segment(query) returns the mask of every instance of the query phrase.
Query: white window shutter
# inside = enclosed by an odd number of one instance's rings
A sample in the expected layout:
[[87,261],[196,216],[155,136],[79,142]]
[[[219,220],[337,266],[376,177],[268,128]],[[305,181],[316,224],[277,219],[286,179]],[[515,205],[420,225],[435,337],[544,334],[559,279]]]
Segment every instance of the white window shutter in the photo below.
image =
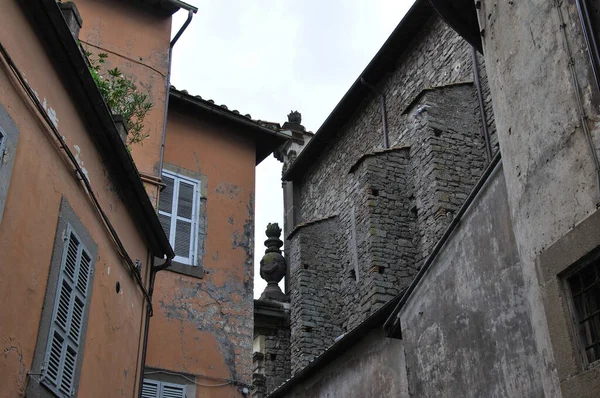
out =
[[166,171],[163,171],[163,180],[166,186],[160,194],[159,203],[159,218],[164,230],[167,235],[176,255],[175,261],[181,262],[192,265],[196,265],[197,250],[198,244],[197,239],[198,223],[200,200],[200,181],[196,180]]
[[88,292],[88,284],[90,276],[92,259],[80,240],[68,225],[63,252],[49,337],[46,350],[46,358],[41,381],[60,397],[70,397],[73,393],[77,359],[83,325],[83,318]]
[[162,385],[161,394],[160,398],[185,398],[185,386],[176,384],[168,383],[163,382]]
[[142,398],[160,398],[159,394],[160,392],[160,383],[156,381],[145,379],[144,380],[142,388]]
[[186,389],[185,385],[157,381],[148,379],[144,379],[142,390],[142,398],[186,398],[185,389]]

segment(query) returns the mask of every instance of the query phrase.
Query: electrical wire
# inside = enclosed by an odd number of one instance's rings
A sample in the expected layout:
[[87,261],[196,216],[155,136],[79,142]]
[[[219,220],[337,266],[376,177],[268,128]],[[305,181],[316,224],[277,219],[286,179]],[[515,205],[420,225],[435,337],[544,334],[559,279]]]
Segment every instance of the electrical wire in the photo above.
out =
[[79,38],[79,42],[80,42],[88,46],[93,47],[103,52],[109,53],[116,56],[124,59],[147,68],[157,73],[166,79],[167,76],[162,72],[156,68],[140,61],[108,49],[99,46],[80,39]]
[[220,387],[225,386],[231,384],[240,384],[248,387],[248,384],[238,381],[228,379],[224,379],[212,377],[204,375],[198,375],[199,377],[216,380],[225,380],[226,382],[221,384],[209,385],[200,383],[188,377],[184,374],[162,370],[156,370],[158,371],[145,372],[144,375],[155,374],[167,374],[181,377],[197,385],[205,387]]
[[572,82],[574,86],[576,97],[578,111],[588,146],[591,152],[597,176],[597,185],[599,197],[596,206],[600,208],[600,163],[596,149],[594,145],[593,139],[587,123],[587,117],[585,113],[581,96],[579,82],[578,83],[575,67],[575,63],[568,41],[566,33],[566,25],[559,2],[555,0],[555,6],[557,9],[560,22],[560,29],[562,33],[565,49],[569,58],[569,65]]
[[0,51],[6,63],[17,79],[19,83],[35,106],[50,129],[66,155],[75,168],[76,178],[81,181],[86,192],[91,199],[113,241],[117,247],[117,251],[124,261],[133,275],[143,294],[148,304],[150,311],[149,316],[152,316],[152,301],[144,285],[136,266],[128,254],[119,237],[99,202],[87,177],[84,173],[76,158],[68,146],[60,133],[52,121],[36,95],[23,76],[1,42],[0,43]]

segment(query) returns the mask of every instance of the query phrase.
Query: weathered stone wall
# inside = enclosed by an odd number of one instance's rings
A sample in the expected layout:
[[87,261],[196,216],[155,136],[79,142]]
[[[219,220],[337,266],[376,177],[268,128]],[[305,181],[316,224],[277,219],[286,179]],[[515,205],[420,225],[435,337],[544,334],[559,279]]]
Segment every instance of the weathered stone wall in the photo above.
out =
[[294,398],[363,398],[367,397],[388,398],[408,398],[403,347],[403,340],[387,339],[380,328],[375,328],[368,332],[349,349],[332,362],[312,373],[309,378],[296,383],[289,391],[273,396],[277,398],[281,397]]
[[410,212],[410,207],[412,192],[412,182],[408,174],[410,148],[403,147],[378,151],[361,158],[353,167],[349,179],[352,191],[349,196],[351,203],[350,212],[341,214],[340,223],[350,227],[339,229],[348,233],[351,262],[345,276],[341,274],[341,306],[347,312],[342,324],[345,332],[361,321],[396,295],[408,285],[417,271],[414,259],[417,251],[413,244],[414,214]]
[[512,228],[502,165],[499,164],[482,189],[400,312],[400,316],[410,395],[416,397],[544,397],[541,379],[537,375],[539,365],[530,309],[527,305],[527,289]]
[[[374,84],[385,93],[388,113],[388,128],[391,151],[381,151],[382,131],[379,98],[366,98],[304,176],[294,183],[294,201],[298,220],[305,223],[336,215],[337,224],[327,251],[320,240],[321,233],[294,232],[286,244],[290,274],[292,317],[292,372],[299,370],[307,360],[322,353],[339,334],[352,329],[374,311],[407,286],[476,182],[486,163],[486,158],[476,91],[473,84],[471,47],[438,18],[434,16],[415,38],[409,50],[400,56],[393,71]],[[492,143],[497,142],[491,110],[485,70],[479,65]],[[319,266],[305,270],[306,258]]]
[[267,392],[272,391],[288,379],[291,375],[290,358],[290,333],[289,324],[286,328],[272,329],[269,333],[265,335],[265,358],[264,362]]
[[486,163],[486,157],[482,139],[478,131],[480,123],[476,92],[471,83],[433,88],[423,92],[406,112],[412,120],[405,139],[411,142],[411,165],[410,174],[414,181],[415,193],[415,201],[414,208],[417,218],[415,233],[416,246],[421,248],[416,260],[418,264],[428,255],[470,192],[483,170]]
[[307,364],[332,344],[334,338],[342,334],[338,302],[340,295],[338,282],[339,266],[337,235],[338,227],[338,221],[335,217],[299,227],[290,235],[290,254],[288,260],[291,277],[291,319],[291,365],[292,373],[296,372]]
[[559,261],[561,257],[577,258],[586,254],[585,246],[576,241],[569,245],[568,257],[562,252],[553,268],[539,261],[551,245],[562,240],[570,230],[597,210],[599,183],[589,137],[597,149],[600,136],[600,117],[597,100],[599,93],[593,77],[576,3],[552,1],[513,2],[483,0],[478,11],[480,29],[486,33],[482,38],[499,139],[502,151],[511,218],[528,294],[526,305],[531,308],[535,339],[537,371],[535,376],[543,382],[543,396],[586,397],[597,396],[600,386],[600,370],[582,363],[581,352],[568,342],[575,335],[572,325],[573,316],[567,308],[568,293],[564,287],[564,274],[573,263]]

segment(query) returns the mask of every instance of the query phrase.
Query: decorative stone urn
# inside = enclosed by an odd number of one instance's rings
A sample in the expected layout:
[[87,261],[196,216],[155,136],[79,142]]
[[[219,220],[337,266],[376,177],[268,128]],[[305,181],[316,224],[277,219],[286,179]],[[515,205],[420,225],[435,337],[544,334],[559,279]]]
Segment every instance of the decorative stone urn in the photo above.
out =
[[264,243],[267,248],[265,254],[260,262],[260,275],[268,284],[260,298],[264,300],[274,300],[281,301],[286,299],[286,297],[279,287],[278,284],[286,274],[286,263],[284,258],[281,253],[280,249],[283,244],[280,238],[282,229],[275,223],[269,223],[266,230],[267,239]]

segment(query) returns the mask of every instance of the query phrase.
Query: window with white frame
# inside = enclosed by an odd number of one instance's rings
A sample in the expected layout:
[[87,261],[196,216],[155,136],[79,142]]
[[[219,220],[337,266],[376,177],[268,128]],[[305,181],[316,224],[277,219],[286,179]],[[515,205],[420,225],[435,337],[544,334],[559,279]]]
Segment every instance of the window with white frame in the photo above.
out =
[[174,250],[176,256],[174,261],[194,266],[198,264],[198,232],[200,201],[200,181],[170,172],[163,171],[162,177],[165,187],[160,193],[159,206],[159,218],[162,226]]
[[72,228],[68,225],[64,238],[64,244],[56,294],[42,373],[40,382],[60,397],[70,397],[75,394],[74,390],[77,358],[80,354],[81,337],[84,326],[84,318],[85,308],[88,301],[90,273],[92,266],[92,257]]
[[142,390],[142,398],[186,398],[185,389],[185,385],[157,381],[148,379],[144,379]]

